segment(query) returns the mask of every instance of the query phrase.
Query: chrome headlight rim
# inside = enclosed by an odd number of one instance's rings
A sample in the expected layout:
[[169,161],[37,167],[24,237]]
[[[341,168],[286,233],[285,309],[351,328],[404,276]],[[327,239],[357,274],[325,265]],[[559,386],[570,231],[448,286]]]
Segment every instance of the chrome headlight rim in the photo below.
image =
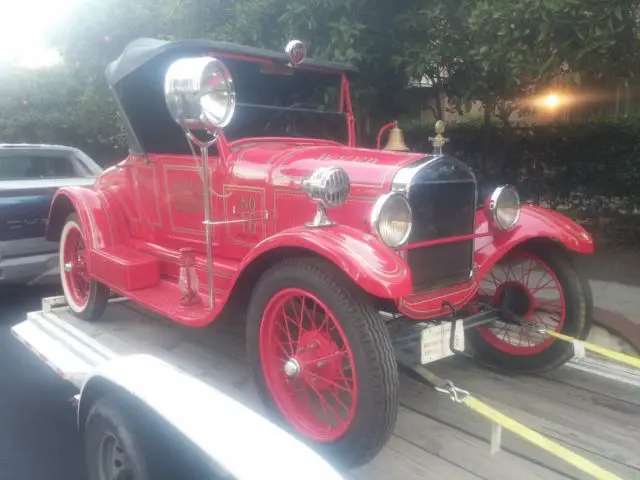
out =
[[[518,224],[521,212],[521,202],[518,190],[512,185],[506,184],[496,188],[490,197],[488,207],[492,222],[498,229],[504,232],[508,231],[515,227]],[[516,196],[518,208],[515,217],[511,224],[507,226],[501,224],[498,218],[498,212],[499,214],[501,196],[506,193],[511,193]]]
[[196,57],[181,57],[170,64],[165,73],[164,82],[164,97],[166,106],[172,119],[185,130],[200,130],[204,128],[211,133],[217,132],[230,124],[234,117],[236,102],[235,86],[230,72],[224,63],[217,58],[209,56],[200,56]]
[[[405,245],[408,241],[412,231],[413,221],[413,215],[411,207],[406,196],[398,192],[389,192],[379,197],[376,201],[372,210],[370,218],[370,225],[372,230],[381,241],[386,245],[392,248],[399,248]],[[409,216],[408,228],[400,242],[397,242],[393,244],[387,242],[380,230],[380,221],[384,206],[386,205],[389,200],[399,198],[404,204],[408,212]]]

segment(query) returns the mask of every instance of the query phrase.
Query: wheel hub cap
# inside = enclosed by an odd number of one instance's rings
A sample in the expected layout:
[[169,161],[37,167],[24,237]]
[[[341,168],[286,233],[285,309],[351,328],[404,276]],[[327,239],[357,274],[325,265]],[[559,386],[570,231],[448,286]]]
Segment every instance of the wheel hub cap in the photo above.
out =
[[535,305],[535,300],[525,286],[519,282],[509,281],[500,286],[496,294],[496,304],[509,311],[519,317],[526,319],[533,313]]
[[300,373],[301,367],[300,369],[300,364],[298,362],[295,358],[290,358],[290,359],[286,361],[284,367],[284,371],[287,377],[295,377]]

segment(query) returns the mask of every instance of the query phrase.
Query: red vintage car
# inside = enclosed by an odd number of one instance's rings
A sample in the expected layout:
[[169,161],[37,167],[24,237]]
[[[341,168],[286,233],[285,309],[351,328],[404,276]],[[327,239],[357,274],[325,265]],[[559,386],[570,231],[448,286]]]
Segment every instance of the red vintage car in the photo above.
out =
[[294,40],[281,52],[213,41],[168,42],[144,38],[131,43],[119,58],[109,65],[106,73],[127,130],[130,155],[104,172],[93,186],[61,188],[51,206],[47,238],[60,243],[61,280],[69,306],[78,316],[91,321],[101,316],[111,290],[182,324],[197,327],[225,318],[246,322],[248,359],[259,391],[273,417],[348,467],[366,463],[384,446],[394,426],[398,407],[398,360],[425,364],[461,350],[472,351],[474,358],[523,373],[556,368],[573,357],[572,345],[546,336],[545,328],[584,339],[591,323],[592,302],[588,284],[576,273],[571,255],[593,253],[593,240],[583,228],[556,212],[521,203],[516,188],[504,185],[480,200],[475,175],[464,163],[450,156],[357,147],[349,84],[356,71],[352,66],[307,58],[303,43]]

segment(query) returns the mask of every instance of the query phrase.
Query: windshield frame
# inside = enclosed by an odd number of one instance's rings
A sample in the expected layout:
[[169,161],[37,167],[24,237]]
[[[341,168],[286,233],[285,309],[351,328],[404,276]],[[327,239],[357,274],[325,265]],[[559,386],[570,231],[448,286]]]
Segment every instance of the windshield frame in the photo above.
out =
[[[301,112],[323,115],[340,115],[344,116],[347,136],[346,145],[350,147],[356,147],[355,120],[351,99],[349,78],[346,72],[314,65],[307,65],[303,63],[294,67],[289,65],[285,67],[301,70],[314,71],[324,74],[335,75],[339,81],[339,98],[337,108],[327,111],[310,109],[263,105],[254,105],[243,102],[239,97],[236,105],[251,107],[284,111]],[[275,67],[279,65],[268,59],[224,52],[210,52],[209,55],[222,61],[226,59],[244,61],[252,63],[260,63],[264,65]],[[269,136],[259,137],[242,136],[229,141],[226,137],[223,129],[219,133],[219,149],[221,153],[227,150],[224,146],[249,138],[262,139],[274,138]],[[299,137],[291,136],[291,140],[329,140],[317,137]]]

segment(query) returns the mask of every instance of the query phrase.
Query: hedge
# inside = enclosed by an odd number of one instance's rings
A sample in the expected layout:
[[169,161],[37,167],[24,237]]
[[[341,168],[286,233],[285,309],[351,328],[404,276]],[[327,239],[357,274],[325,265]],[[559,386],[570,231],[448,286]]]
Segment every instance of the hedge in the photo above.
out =
[[[448,125],[445,135],[448,139],[443,152],[456,156],[473,167],[485,192],[499,183],[512,183],[518,187],[524,199],[563,211],[587,224],[609,243],[640,243],[640,117],[580,123],[557,123],[553,124],[504,126],[492,124],[487,128],[478,123],[465,123]],[[432,147],[428,138],[435,135],[433,125],[405,123],[401,123],[407,144],[414,151],[432,152]]]

